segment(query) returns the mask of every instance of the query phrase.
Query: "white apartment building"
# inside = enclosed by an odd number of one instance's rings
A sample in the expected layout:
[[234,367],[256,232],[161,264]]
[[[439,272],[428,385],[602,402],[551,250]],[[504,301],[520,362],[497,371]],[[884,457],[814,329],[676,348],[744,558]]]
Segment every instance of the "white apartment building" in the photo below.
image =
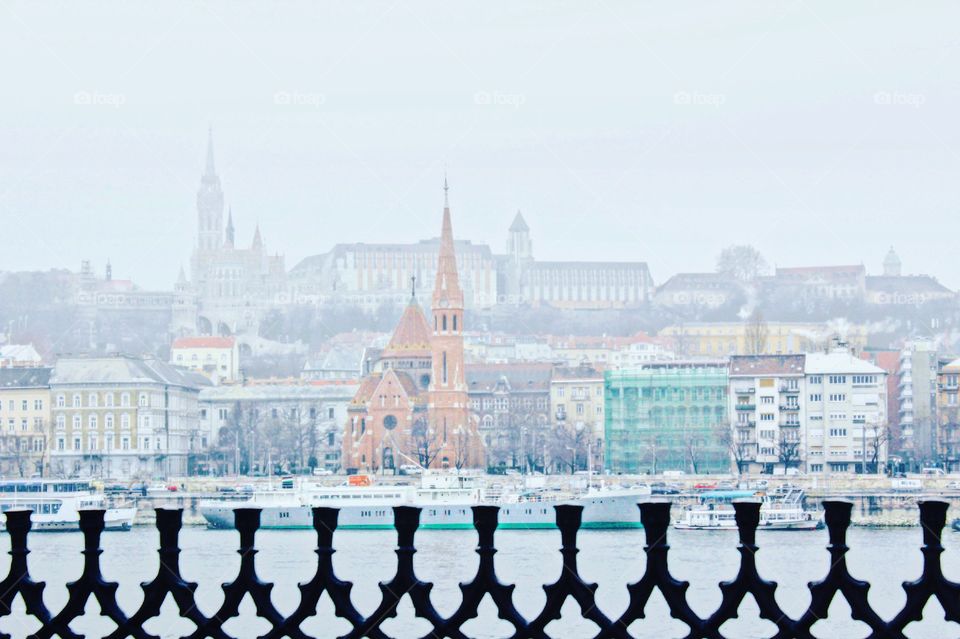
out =
[[238,380],[240,376],[239,349],[236,338],[232,337],[203,336],[199,337],[180,337],[175,339],[171,345],[170,364],[192,370],[203,374],[216,384]]
[[803,437],[806,454],[804,470],[815,474],[837,472],[880,472],[887,461],[889,431],[886,410],[886,371],[853,355],[842,345],[824,353],[810,353],[805,356],[805,421]]
[[51,417],[53,425],[50,448],[50,472],[51,476],[106,478],[118,480],[160,478],[187,475],[190,453],[200,449],[198,398],[200,387],[210,383],[203,375],[177,369],[158,359],[117,355],[104,357],[62,357],[56,364],[50,379]]
[[741,472],[763,472],[772,473],[792,468],[801,468],[806,455],[806,445],[803,426],[806,422],[804,395],[805,395],[805,355],[757,355],[753,356],[734,356],[730,357],[729,376],[730,391],[728,395],[732,429],[729,445],[731,457]]
[[[307,445],[303,451],[302,465],[308,465],[312,456],[317,467],[335,471],[340,469],[341,445],[343,426],[348,420],[347,409],[359,385],[354,383],[265,383],[242,385],[226,385],[206,388],[201,391],[199,401],[200,426],[204,439],[212,447],[217,446],[222,428],[236,427],[238,420],[244,428],[256,423],[262,431],[278,433],[293,430],[303,433]],[[226,454],[225,466],[217,472],[233,474],[241,461]],[[272,442],[278,449],[278,456],[295,448],[290,442]],[[268,443],[260,443],[261,451],[267,448]],[[305,436],[308,429],[313,430],[313,436]]]

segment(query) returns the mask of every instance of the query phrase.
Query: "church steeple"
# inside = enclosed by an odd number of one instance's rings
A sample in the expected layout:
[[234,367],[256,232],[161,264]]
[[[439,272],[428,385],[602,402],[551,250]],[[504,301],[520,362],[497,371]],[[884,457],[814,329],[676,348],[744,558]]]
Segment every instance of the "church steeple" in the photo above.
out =
[[437,272],[433,296],[433,306],[435,313],[437,308],[445,308],[462,309],[464,304],[463,295],[459,282],[453,237],[448,195],[448,184],[445,177],[444,184],[444,206]]
[[225,234],[225,246],[228,248],[235,248],[235,231],[232,216],[232,206],[228,210],[228,219]]
[[254,236],[251,247],[258,250],[262,249],[263,245],[259,224],[256,225]]
[[223,225],[222,214],[224,206],[224,200],[219,178],[216,173],[214,164],[212,130],[212,126],[208,131],[208,137],[205,168],[201,178],[201,183],[197,195],[198,225],[198,250],[207,252],[219,250],[223,244]]
[[211,178],[215,178],[216,174],[214,158],[212,131],[212,124],[208,128],[208,138],[206,156],[206,162],[204,174],[204,177]]

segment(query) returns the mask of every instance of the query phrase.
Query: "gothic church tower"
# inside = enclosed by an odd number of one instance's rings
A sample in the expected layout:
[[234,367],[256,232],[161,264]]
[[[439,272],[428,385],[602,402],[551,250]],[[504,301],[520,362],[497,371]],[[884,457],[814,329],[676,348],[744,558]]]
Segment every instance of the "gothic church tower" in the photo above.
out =
[[477,453],[479,438],[470,419],[464,364],[464,295],[460,286],[456,261],[446,179],[444,184],[445,198],[438,264],[432,300],[433,334],[431,339],[432,373],[428,390],[428,414],[429,426],[440,450],[436,461],[438,467],[475,467],[481,458]]

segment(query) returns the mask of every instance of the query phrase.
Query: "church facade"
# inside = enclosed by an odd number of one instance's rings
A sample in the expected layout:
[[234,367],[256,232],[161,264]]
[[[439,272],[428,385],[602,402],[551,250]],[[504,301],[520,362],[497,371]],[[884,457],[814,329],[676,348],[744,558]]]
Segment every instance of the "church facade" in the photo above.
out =
[[190,265],[190,280],[182,269],[175,287],[172,332],[176,335],[227,335],[255,333],[266,310],[287,300],[286,275],[283,255],[269,255],[264,245],[259,227],[255,229],[250,246],[238,247],[232,212],[227,210],[227,220],[224,226],[224,196],[219,177],[216,172],[211,131],[208,140],[205,166],[197,196],[198,233]]
[[445,203],[431,307],[432,322],[427,320],[414,290],[388,345],[361,384],[349,407],[343,438],[342,465],[348,472],[387,472],[408,464],[429,468],[477,468],[484,463],[483,444],[477,432],[477,425],[469,410],[463,341],[464,321],[464,295],[459,278],[449,205]]

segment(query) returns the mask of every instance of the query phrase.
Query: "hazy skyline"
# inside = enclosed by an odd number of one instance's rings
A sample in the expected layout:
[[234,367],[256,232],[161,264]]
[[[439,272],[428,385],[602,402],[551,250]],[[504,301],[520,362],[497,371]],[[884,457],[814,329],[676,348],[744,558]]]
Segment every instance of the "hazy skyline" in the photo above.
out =
[[530,225],[537,259],[646,260],[657,284],[676,272],[711,270],[723,245],[753,243],[773,265],[862,263],[875,274],[890,244],[902,257],[905,273],[931,273],[952,289],[960,288],[952,231],[960,199],[960,131],[957,127],[960,6],[948,2],[923,4],[923,11],[898,3],[759,2],[644,5],[604,0],[588,3],[492,3],[388,2],[329,4],[246,2],[127,4],[0,1],[0,67],[4,81],[0,115],[0,271],[76,267],[88,257],[100,273],[108,257],[118,278],[131,278],[146,288],[171,288],[180,266],[188,266],[196,231],[196,201],[209,124],[213,125],[217,166],[241,245],[247,245],[258,222],[269,250],[287,255],[287,268],[340,242],[411,242],[438,235],[444,170],[449,173],[455,235],[503,251],[507,227],[519,208]]

